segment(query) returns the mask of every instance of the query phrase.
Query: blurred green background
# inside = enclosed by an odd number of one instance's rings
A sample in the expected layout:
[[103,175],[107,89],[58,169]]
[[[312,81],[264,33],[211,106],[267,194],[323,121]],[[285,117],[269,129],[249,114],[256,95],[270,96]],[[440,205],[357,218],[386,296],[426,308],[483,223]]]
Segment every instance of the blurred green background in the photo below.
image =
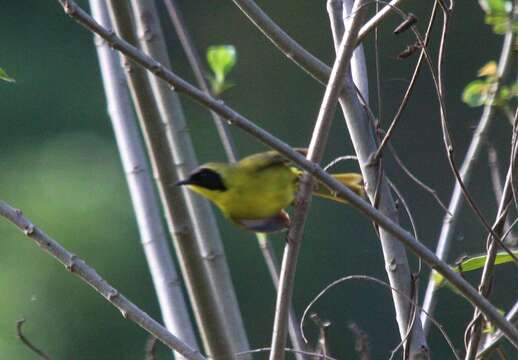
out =
[[[108,117],[91,34],[64,15],[57,1],[22,1],[3,2],[0,25],[2,48],[0,65],[16,80],[16,84],[0,83],[2,118],[0,136],[0,198],[23,210],[38,225],[72,251],[82,257],[129,298],[158,319],[159,311],[140,245],[126,185]],[[26,335],[55,359],[142,359],[146,333],[124,319],[109,304],[25,238],[3,219],[0,223],[0,359],[32,359],[36,358],[15,337],[15,321],[26,318]],[[240,57],[230,79],[237,85],[224,95],[225,102],[293,146],[307,145],[324,89],[279,53],[246,19],[230,1],[179,1],[199,49],[222,42],[236,45]],[[326,284],[344,275],[365,274],[385,279],[381,250],[371,224],[354,210],[316,199],[312,206],[298,268],[294,305],[299,313]],[[459,163],[462,158],[481,110],[469,108],[460,102],[461,91],[485,62],[497,58],[502,41],[483,24],[483,13],[475,2],[458,1],[452,19],[444,68],[448,114]],[[370,283],[354,282],[335,288],[314,308],[322,318],[332,320],[329,340],[333,354],[342,359],[354,359],[354,340],[346,325],[352,320],[368,333],[374,359],[384,359],[399,341],[390,294],[386,289]],[[393,142],[406,164],[447,202],[453,182],[441,141],[437,103],[428,72],[424,71]],[[241,309],[252,348],[269,346],[275,299],[274,289],[253,236],[233,227],[217,213]],[[260,5],[294,37],[329,64],[333,51],[324,1],[260,1]],[[380,30],[380,56],[382,71],[383,120],[386,124],[398,106],[416,57],[403,61],[395,60],[398,53],[413,41],[410,34],[395,36],[390,32],[399,21],[394,15]],[[390,178],[400,187],[413,211],[422,241],[434,248],[443,213],[430,195],[415,186],[389,158],[386,163]],[[208,112],[187,98],[182,97],[199,161],[225,159]],[[473,311],[466,301],[442,289],[436,318],[443,323],[458,348],[462,348],[462,333]],[[456,236],[451,258],[484,250],[484,231],[469,211],[464,211]],[[495,204],[488,174],[486,155],[483,151],[471,188],[488,219],[494,218]],[[498,268],[493,302],[505,310],[515,301],[518,288],[510,267]],[[170,45],[174,71],[192,82],[193,78],[162,6],[164,28]],[[338,112],[325,160],[352,152],[343,120]],[[499,150],[502,165],[506,162],[510,131],[507,121],[497,116],[490,132],[490,140]],[[237,129],[231,129],[241,155],[265,149],[262,145]],[[435,359],[453,358],[435,329],[429,342]],[[422,18],[421,31],[431,4],[408,2],[404,6]],[[366,46],[370,79],[374,79],[372,35]],[[279,255],[283,245],[282,234],[272,238]],[[419,286],[424,289],[429,271],[425,269]],[[161,347],[160,359],[168,359],[168,352]],[[314,336],[314,324],[308,323],[306,328]],[[375,97],[374,81],[371,82],[371,100]],[[478,274],[467,277],[477,281]]]

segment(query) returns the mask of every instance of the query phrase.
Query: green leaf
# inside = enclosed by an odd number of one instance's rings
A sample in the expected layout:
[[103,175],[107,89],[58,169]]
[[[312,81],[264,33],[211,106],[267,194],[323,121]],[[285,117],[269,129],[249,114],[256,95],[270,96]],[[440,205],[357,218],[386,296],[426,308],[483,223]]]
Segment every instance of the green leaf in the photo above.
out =
[[471,107],[477,107],[485,104],[488,97],[488,93],[491,87],[491,83],[487,81],[483,80],[474,80],[467,85],[464,90],[462,96],[462,101]]
[[[487,255],[482,255],[470,257],[464,259],[460,262],[454,265],[449,266],[454,272],[461,272],[463,273],[483,268],[487,259]],[[506,252],[502,251],[502,252],[497,253],[494,264],[499,265],[504,264],[513,260],[511,256]],[[432,275],[432,278],[437,286],[441,286],[444,285],[445,280],[442,275],[434,271]],[[518,256],[518,250],[513,250],[512,253],[516,256]]]
[[1,67],[0,69],[0,80],[2,80],[13,83],[15,82],[15,79],[10,77]]
[[212,92],[216,95],[218,95],[234,85],[226,80],[227,75],[235,65],[237,60],[237,55],[235,47],[231,45],[220,45],[218,46],[212,46],[207,49],[207,60],[213,73],[209,78],[212,88]]
[[210,46],[207,51],[207,60],[211,69],[215,75],[216,79],[219,81],[223,81],[226,75],[231,71],[235,64],[237,59],[237,54],[234,46],[230,45],[221,45],[217,46]]
[[507,12],[510,7],[510,2],[505,0],[485,0],[486,5],[487,3],[488,12],[491,13],[503,12]]
[[503,35],[504,34],[508,31],[511,24],[510,21],[508,14],[504,13],[496,13],[494,14],[490,14],[486,15],[485,19],[485,23],[492,26],[493,32],[499,35]]

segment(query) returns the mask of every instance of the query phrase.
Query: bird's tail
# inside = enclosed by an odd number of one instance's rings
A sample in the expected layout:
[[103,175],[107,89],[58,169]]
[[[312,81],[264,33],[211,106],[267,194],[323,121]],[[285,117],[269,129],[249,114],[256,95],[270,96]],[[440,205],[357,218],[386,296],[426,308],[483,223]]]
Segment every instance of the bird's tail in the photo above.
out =
[[[357,173],[342,173],[338,174],[334,174],[331,176],[346,186],[360,196],[363,197],[365,196],[365,192],[364,188],[362,175]],[[343,203],[348,203],[345,199],[341,197],[331,190],[325,185],[319,182],[318,181],[313,192],[314,195],[332,200]]]

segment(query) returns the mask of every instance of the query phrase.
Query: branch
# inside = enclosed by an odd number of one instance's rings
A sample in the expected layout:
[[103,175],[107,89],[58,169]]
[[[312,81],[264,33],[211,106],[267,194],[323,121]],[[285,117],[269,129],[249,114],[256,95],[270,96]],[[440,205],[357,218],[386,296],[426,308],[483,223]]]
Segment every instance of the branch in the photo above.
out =
[[[296,206],[294,212],[293,220],[287,236],[287,242],[284,253],[280,276],[271,346],[270,360],[283,359],[286,340],[288,313],[292,298],[297,261],[303,235],[305,222],[311,201],[311,197],[313,186],[313,178],[306,173],[300,181],[298,193],[295,202]],[[360,28],[364,12],[363,5],[365,0],[357,0],[354,6],[354,15],[347,32],[342,38],[328,84],[326,88],[308,150],[307,160],[318,164],[322,158],[338,100],[355,46],[354,40]]]
[[[185,22],[176,0],[163,0],[170,18],[185,53],[190,66],[194,74],[199,87],[206,93],[211,94],[210,86],[207,81],[206,75],[208,72],[203,64],[197,51],[187,26]],[[238,158],[237,151],[228,126],[224,123],[216,112],[210,111],[227,157],[230,162],[236,162]]]
[[136,63],[147,69],[166,82],[176,90],[185,94],[204,106],[214,110],[226,121],[236,126],[250,134],[273,149],[277,150],[296,165],[307,172],[348,201],[351,206],[357,209],[400,241],[459,290],[462,295],[475,306],[481,309],[485,316],[493,322],[495,326],[502,329],[506,336],[518,347],[518,331],[501,316],[496,308],[484,298],[479,295],[477,291],[445,262],[441,260],[431,251],[400,226],[324,171],[319,165],[309,161],[285,143],[258,126],[220,101],[208,95],[193,86],[157,62],[97,23],[71,0],[59,0],[67,14],[72,17],[87,29],[96,33],[110,43],[113,48],[122,52]]
[[[505,35],[498,66],[498,76],[496,82],[486,105],[483,110],[482,114],[460,169],[459,173],[463,184],[467,187],[471,180],[472,171],[476,162],[494,114],[493,102],[498,91],[501,81],[511,66],[512,51],[512,47],[514,36],[512,32]],[[464,199],[461,184],[457,181],[454,187],[448,208],[448,212],[444,217],[441,230],[437,244],[436,253],[437,257],[443,260],[447,259],[456,225]],[[423,303],[423,309],[429,313],[433,313],[436,303],[436,290],[432,276],[430,275]],[[428,332],[430,325],[426,317],[421,314],[421,319],[425,332]]]
[[[493,226],[494,231],[500,238],[504,230],[504,225],[512,198],[512,173],[514,173],[516,156],[518,151],[517,147],[518,133],[518,107],[514,120],[510,162],[502,196],[497,213],[495,222]],[[479,286],[479,292],[483,297],[488,297],[490,292],[491,286],[493,281],[494,265],[499,245],[490,233],[486,241],[487,251],[487,256]],[[478,309],[475,309],[472,321],[467,330],[470,335],[469,343],[467,349],[466,360],[473,360],[476,356],[483,326],[482,317]]]
[[[171,256],[159,203],[151,177],[144,146],[141,139],[129,96],[125,79],[121,68],[118,54],[109,48],[108,44],[101,39],[96,39],[96,45],[109,113],[122,162],[140,234],[141,241],[160,306],[163,321],[168,330],[193,347],[198,348],[181,283]],[[95,18],[106,26],[110,26],[108,11],[104,2],[100,0],[90,0],[90,7]]]
[[[208,95],[212,95],[209,85],[206,78],[207,71],[200,58],[189,32],[179,8],[175,0],[164,0],[165,5],[169,15],[195,77],[199,87]],[[272,279],[275,289],[278,289],[279,274],[280,268],[274,252],[269,243],[268,237],[263,233],[256,233],[258,244]],[[228,127],[216,112],[210,111],[212,117],[216,125],[219,136],[225,150],[228,162],[236,162],[239,157],[236,150]],[[291,306],[289,318],[289,332],[291,341],[295,350],[305,350],[305,345],[299,331],[297,318],[293,306]],[[297,352],[293,354],[298,360],[302,360],[305,358],[303,354]]]
[[[167,222],[194,310],[193,312],[204,344],[208,354],[230,354],[248,349],[248,343],[232,283],[216,221],[208,203],[192,193],[171,185],[183,178],[197,166],[194,152],[177,95],[170,91],[169,87],[140,67],[133,64],[127,57],[123,57],[124,66],[128,83],[137,112]],[[133,16],[136,22],[139,34],[146,34],[137,40],[131,21],[132,15],[127,1],[108,0],[108,4],[115,29],[132,43],[140,42],[141,48],[167,64],[169,63],[154,3],[147,0],[132,2]]]
[[[481,359],[496,347],[499,341],[502,339],[503,335],[501,331],[497,330],[496,332],[487,338],[481,349],[478,353],[476,357],[477,359]],[[518,320],[518,300],[507,314],[506,318],[509,322],[514,323]]]
[[64,266],[69,271],[92,287],[120,311],[123,317],[135,323],[154,336],[171,349],[176,351],[188,359],[197,360],[207,360],[199,351],[192,348],[170,332],[129,300],[105,280],[91,267],[83,260],[71,253],[37,227],[18,210],[13,208],[3,201],[0,201],[0,215],[8,220],[19,228],[23,233]]
[[[376,131],[373,124],[369,119],[367,113],[361,105],[355,90],[355,85],[350,71],[346,76],[345,90],[340,97],[340,103],[364,179],[366,192],[372,204],[393,221],[398,222],[397,212],[387,179],[384,173],[381,161],[372,162],[377,151]],[[408,298],[412,296],[413,290],[412,278],[404,246],[391,234],[384,229],[379,229],[379,236],[384,257],[386,271],[391,287],[398,290],[392,292],[399,331],[401,340],[405,340],[405,350],[412,359],[428,359],[428,347],[419,319],[415,319],[415,307],[399,293],[405,294]],[[330,13],[331,25],[338,23],[333,18],[336,14]],[[345,15],[354,14],[354,11],[348,12],[344,6]],[[335,30],[333,34],[340,33]]]
[[[332,69],[306,50],[294,40],[278,25],[252,0],[232,0],[250,20],[285,56],[296,64],[310,75],[326,86]],[[393,7],[398,5],[403,0],[393,0],[362,26],[356,38],[355,45],[359,44],[367,34],[371,31],[391,12]]]

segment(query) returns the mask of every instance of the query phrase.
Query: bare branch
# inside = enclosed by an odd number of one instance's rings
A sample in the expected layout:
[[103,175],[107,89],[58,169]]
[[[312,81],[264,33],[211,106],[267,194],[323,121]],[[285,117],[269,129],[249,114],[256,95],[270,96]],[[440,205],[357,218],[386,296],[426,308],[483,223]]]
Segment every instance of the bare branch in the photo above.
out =
[[[484,108],[480,119],[459,171],[460,177],[466,187],[470,182],[472,171],[476,162],[494,113],[493,101],[497,93],[500,81],[497,80],[487,105]],[[462,192],[463,190],[460,183],[456,181],[452,194],[448,208],[448,212],[444,218],[439,238],[437,243],[436,254],[438,258],[445,260],[448,256],[449,251],[457,222],[464,199]],[[498,67],[498,79],[502,79],[505,75],[511,65],[512,47],[514,35],[512,33],[505,35]],[[433,313],[436,302],[435,284],[430,275],[423,304],[423,308],[429,313]],[[430,325],[425,316],[420,316],[426,333]]]
[[[206,78],[207,71],[201,60],[182,15],[176,0],[164,0],[169,16],[181,43],[199,87],[208,95],[213,95]],[[280,267],[273,251],[269,243],[268,237],[263,233],[256,233],[257,241],[275,287],[277,290]],[[229,162],[236,162],[239,157],[228,127],[218,114],[214,111],[210,111],[214,121],[222,144]],[[289,332],[292,345],[296,350],[304,350],[305,345],[299,332],[298,323],[294,309],[291,306],[289,320]],[[299,360],[303,360],[304,356],[299,353],[295,353],[295,357]]]
[[[349,71],[346,76],[345,87],[339,99],[353,146],[358,157],[358,161],[363,175],[366,192],[372,204],[393,221],[398,222],[397,212],[387,179],[384,173],[382,162],[373,158],[378,148],[375,125],[369,120],[369,114],[362,105],[355,89],[355,83],[352,75]],[[381,227],[378,232],[385,263],[385,267],[391,286],[411,298],[413,290],[412,279],[405,249],[392,235]],[[405,339],[405,350],[412,359],[428,359],[428,347],[419,320],[415,321],[413,316],[415,308],[403,297],[397,292],[393,292],[394,307],[396,312],[396,319],[401,339]],[[349,11],[344,5],[344,18],[349,15],[354,15],[354,11]],[[331,27],[338,22],[332,19],[336,14],[330,12]],[[332,35],[339,36],[340,30],[335,30]]]
[[[501,200],[493,227],[495,233],[500,237],[504,231],[504,225],[512,198],[512,174],[514,170],[515,162],[515,158],[517,154],[518,128],[518,108],[517,108],[514,122],[510,162]],[[486,244],[487,248],[487,256],[479,286],[479,292],[483,297],[488,297],[492,286],[495,260],[498,249],[498,244],[491,234],[487,238]],[[483,326],[483,322],[482,315],[478,309],[475,309],[472,322],[466,331],[470,336],[466,354],[466,360],[474,360],[477,353]]]
[[37,227],[18,210],[13,208],[3,201],[0,201],[0,215],[8,220],[15,225],[28,237],[33,240],[36,244],[62,264],[66,269],[89,285],[105,298],[120,311],[123,317],[135,323],[154,336],[171,349],[176,351],[188,359],[197,360],[207,360],[199,351],[192,348],[170,332],[129,300],[122,294],[105,280],[91,267],[83,260],[71,253]]
[[[140,237],[159,303],[163,321],[168,330],[193,347],[198,347],[187,305],[183,292],[180,279],[172,259],[165,226],[162,219],[161,206],[155,190],[148,163],[129,95],[126,81],[120,63],[119,54],[112,50],[103,39],[95,39],[96,46],[107,102],[109,113],[126,178],[140,234]],[[105,1],[99,0],[90,0],[90,7],[95,18],[106,26],[110,26],[110,20]]]
[[[292,223],[289,230],[281,269],[272,337],[272,350],[270,354],[270,360],[283,359],[286,340],[288,313],[292,298],[297,260],[303,234],[305,221],[308,213],[313,186],[313,178],[306,173],[300,181],[298,194],[295,201],[296,205]],[[318,164],[322,158],[340,92],[343,86],[347,69],[355,47],[354,41],[362,23],[363,12],[362,7],[364,0],[358,0],[355,4],[353,10],[353,17],[349,27],[344,35],[339,47],[328,84],[326,88],[308,150],[307,160]]]
[[[185,22],[176,0],[164,0],[167,11],[174,27],[191,68],[193,71],[199,87],[208,94],[212,94],[206,77],[208,72],[200,58],[190,34],[189,30]],[[210,111],[217,129],[219,136],[227,157],[230,162],[236,162],[238,158],[237,151],[229,130],[228,126],[224,123],[216,112]]]
[[[310,75],[323,84],[327,84],[331,72],[331,68],[306,50],[294,40],[278,25],[252,0],[232,0],[258,29],[287,57]],[[358,45],[368,33],[378,26],[381,21],[386,18],[393,8],[403,0],[392,0],[388,5],[383,8],[374,16],[362,26],[355,41]]]
[[[198,165],[181,107],[178,95],[170,90],[168,85],[130,61],[127,56],[123,56],[122,60],[131,94],[139,120],[168,227],[177,254],[203,343],[209,355],[226,353],[229,355],[249,348],[222,243],[213,212],[207,202],[191,192],[171,185],[184,178]],[[169,67],[169,59],[154,2],[148,0],[128,1],[107,0],[113,24],[117,32],[134,44],[139,44],[143,51],[163,62],[160,67],[164,68]],[[132,27],[132,19],[135,19],[137,30]]]

